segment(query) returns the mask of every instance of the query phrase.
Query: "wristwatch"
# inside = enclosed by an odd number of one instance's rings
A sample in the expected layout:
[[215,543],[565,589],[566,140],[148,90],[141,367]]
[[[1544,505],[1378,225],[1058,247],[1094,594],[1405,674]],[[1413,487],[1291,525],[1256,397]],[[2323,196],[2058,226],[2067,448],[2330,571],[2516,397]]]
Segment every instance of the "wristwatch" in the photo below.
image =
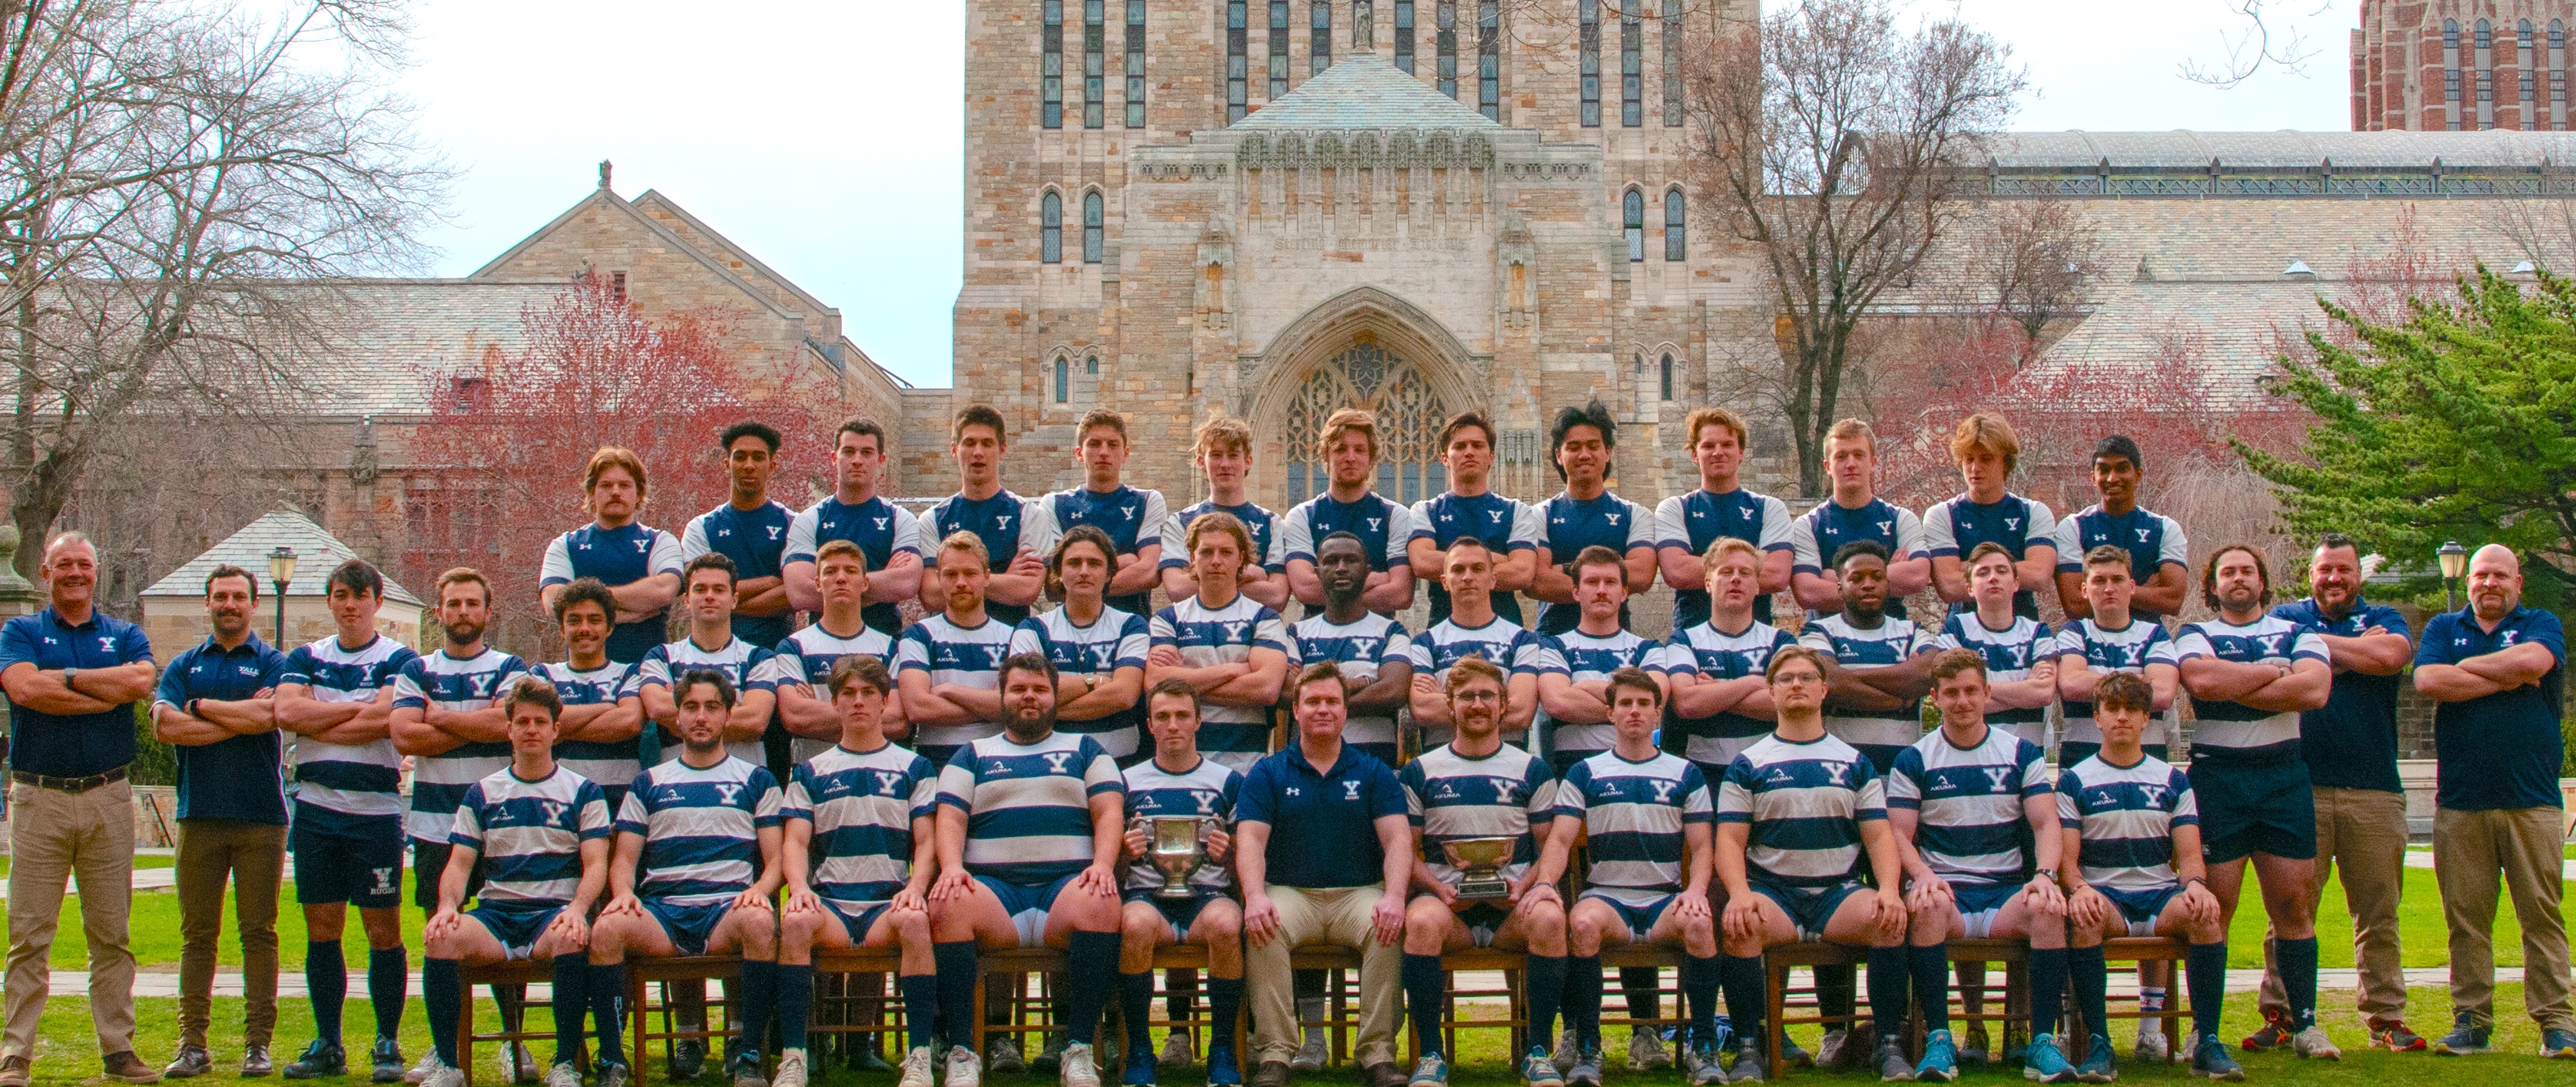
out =
[[76,667],[66,667],[63,671],[63,684],[67,691],[77,694],[76,679],[80,670]]
[[2053,884],[2059,881],[2059,872],[2055,869],[2039,869],[2034,873],[2038,876],[2043,877]]

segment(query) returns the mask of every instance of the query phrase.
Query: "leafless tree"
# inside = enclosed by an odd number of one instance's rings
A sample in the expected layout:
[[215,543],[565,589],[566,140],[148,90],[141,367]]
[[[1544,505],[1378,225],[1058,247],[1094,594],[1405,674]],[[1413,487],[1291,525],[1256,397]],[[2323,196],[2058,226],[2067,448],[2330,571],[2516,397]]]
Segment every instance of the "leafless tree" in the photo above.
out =
[[2576,268],[2576,199],[2562,198],[2496,201],[2496,225],[2521,255],[2539,269],[2563,275]]
[[1835,419],[1859,324],[1884,292],[1907,281],[1956,212],[1953,164],[2009,118],[2027,80],[1995,38],[1955,20],[1932,20],[1901,30],[1888,0],[1803,0],[1749,24],[1720,24],[1707,48],[1690,50],[1688,132],[1693,208],[1710,230],[1743,239],[1763,263],[1784,330],[1780,379],[1765,385],[1787,422],[1806,494],[1821,491],[1823,436]]
[[2235,33],[2218,32],[2223,59],[2214,65],[2188,59],[2180,67],[2180,76],[2188,81],[2222,89],[2231,89],[2254,77],[2267,67],[2277,67],[2291,74],[2304,74],[2306,64],[2319,52],[2296,27],[2285,23],[2274,0],[2226,0],[2227,8],[2241,25]]
[[2101,272],[2101,244],[2094,226],[2076,203],[2046,194],[2032,197],[1990,201],[1956,237],[1968,274],[1959,284],[1966,293],[1964,311],[1982,318],[1990,316],[2008,320],[2020,333],[2022,364],[2035,358],[2048,325],[2085,305],[2088,286]]
[[[405,104],[378,86],[400,44],[400,24],[369,0],[318,0],[276,21],[181,0],[0,0],[0,292],[13,397],[7,428],[9,515],[27,539],[43,539],[107,440],[145,419],[166,427],[265,420],[301,387],[298,362],[325,354],[350,315],[336,292],[315,280],[408,268],[416,254],[411,231],[433,209],[446,177],[412,142]],[[38,558],[31,547],[18,554],[22,572]]]

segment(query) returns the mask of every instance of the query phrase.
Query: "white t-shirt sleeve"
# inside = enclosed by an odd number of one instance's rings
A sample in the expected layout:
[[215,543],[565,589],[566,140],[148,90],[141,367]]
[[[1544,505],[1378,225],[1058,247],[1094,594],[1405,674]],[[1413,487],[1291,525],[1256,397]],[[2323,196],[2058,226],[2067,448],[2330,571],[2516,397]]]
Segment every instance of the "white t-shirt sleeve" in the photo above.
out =
[[1951,502],[1945,501],[1927,508],[1921,518],[1921,535],[1923,543],[1923,554],[1930,556],[1957,557],[1959,550],[1951,520]]
[[683,564],[693,560],[711,550],[707,540],[705,524],[708,514],[700,514],[689,521],[684,528],[681,538],[681,552]]
[[1164,495],[1159,490],[1147,489],[1142,492],[1144,496],[1144,510],[1136,534],[1136,546],[1140,549],[1148,544],[1163,545],[1173,532],[1171,511]]
[[665,573],[676,575],[681,572],[687,561],[682,555],[679,540],[667,531],[655,530],[648,558],[648,577]]
[[1512,530],[1508,550],[1534,549],[1544,542],[1544,513],[1540,506],[1513,500]]
[[[2159,557],[2159,565],[2169,563],[2189,567],[2189,547],[2181,525],[2171,518],[2158,513],[2158,519],[2164,524]],[[2137,577],[2142,581],[2153,577],[2155,572],[2150,570]]]
[[1792,530],[1792,520],[1785,503],[1776,497],[1766,495],[1762,497],[1763,517],[1760,532],[1762,539],[1757,542],[1757,546],[1766,552],[1793,547]]
[[922,533],[920,520],[911,512],[899,506],[894,506],[890,554],[908,552],[918,557],[926,556],[929,549]]
[[[1628,511],[1630,529],[1626,546],[1627,550],[1632,551],[1642,548],[1653,549],[1658,544],[1658,518],[1641,504],[1621,499]],[[1533,506],[1532,509],[1541,520],[1545,517],[1544,506]]]
[[541,587],[569,583],[575,576],[568,549],[568,534],[559,534],[548,544],[541,561]]
[[1927,545],[1923,523],[1915,513],[1902,507],[1894,507],[1899,555],[1908,558],[1925,557]]
[[[1406,507],[1394,507],[1404,509],[1407,528],[1405,538],[1408,542],[1414,537],[1436,540],[1436,533],[1432,526],[1434,522],[1429,508],[1430,498]],[[1391,543],[1396,538],[1391,523],[1389,537]]]
[[1401,504],[1390,501],[1385,503],[1389,519],[1386,550],[1384,561],[1389,566],[1401,563],[1409,564],[1407,547],[1416,530],[1417,519],[1411,509]]
[[1800,573],[1823,574],[1823,557],[1814,535],[1814,517],[1805,516],[1797,519],[1790,528],[1789,535],[1793,556],[1793,569]]
[[[1298,559],[1313,562],[1314,543],[1306,515],[1307,508],[1301,505],[1292,509],[1278,520],[1274,532],[1274,551],[1281,553],[1283,565],[1287,559]],[[1172,552],[1171,541],[1167,541],[1166,554],[1167,562]]]
[[2025,498],[2024,501],[2030,524],[2024,538],[2030,545],[2046,542],[2054,548],[2057,531],[2057,522],[2053,512],[2043,501]]
[[1682,496],[1674,496],[1661,501],[1654,512],[1653,534],[1655,546],[1689,548],[1690,542]]
[[2074,517],[2055,522],[2053,542],[2057,553],[2056,572],[2062,574],[2080,574],[2083,569],[2083,555],[2079,525]]
[[[1023,500],[1023,527],[1019,540],[1019,547],[1043,557],[1051,552],[1061,535],[1061,529],[1054,518],[1052,494]],[[1009,557],[993,556],[991,560],[997,564],[1008,564]]]
[[791,519],[781,560],[782,564],[815,561],[818,545],[819,500],[816,505],[794,514]]

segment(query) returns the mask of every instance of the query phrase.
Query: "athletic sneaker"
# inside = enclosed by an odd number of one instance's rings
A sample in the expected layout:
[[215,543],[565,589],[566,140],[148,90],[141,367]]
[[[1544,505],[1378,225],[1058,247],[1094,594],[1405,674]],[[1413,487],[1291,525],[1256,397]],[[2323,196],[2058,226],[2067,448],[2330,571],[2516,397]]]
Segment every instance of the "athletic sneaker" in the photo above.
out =
[[2369,1029],[2370,1045],[2394,1052],[2418,1052],[2428,1048],[2428,1041],[2410,1030],[2401,1019],[2385,1019],[2372,1022]]
[[2076,1071],[2076,1079],[2088,1083],[2112,1083],[2117,1077],[2114,1056],[2114,1048],[2107,1035],[2097,1033],[2089,1036],[2088,1054]]
[[1223,1039],[1212,1039],[1207,1055],[1207,1083],[1212,1087],[1241,1087],[1244,1081],[1240,1062],[1233,1048],[1231,1038]]
[[1829,1068],[1839,1067],[1850,1054],[1846,1052],[1853,1034],[1849,1029],[1836,1028],[1827,1030],[1822,1037],[1814,1059],[1816,1064]]
[[1423,1054],[1408,1081],[1411,1087],[1445,1087],[1448,1079],[1447,1063],[1440,1054]]
[[1050,1071],[1058,1068],[1064,1051],[1070,1040],[1062,1031],[1050,1031],[1044,1037],[1040,1052],[1030,1064],[1033,1071]]
[[1675,1047],[1678,1051],[1680,1069],[1688,1081],[1698,1082],[1698,1078],[1703,1069],[1712,1062],[1713,1054],[1707,1050],[1685,1042]]
[[1781,1060],[1785,1068],[1812,1068],[1816,1063],[1815,1058],[1794,1040],[1784,1036],[1780,1041]]
[[1924,1043],[1924,1056],[1914,1070],[1914,1078],[1920,1081],[1941,1082],[1954,1082],[1958,1074],[1958,1051],[1955,1038],[1951,1031],[1944,1029],[1930,1032]]
[[1957,1059],[1960,1064],[1984,1064],[1989,1060],[1992,1049],[1988,1032],[1983,1022],[1972,1022],[1967,1028],[1964,1037],[1958,1038]]
[[1309,1072],[1322,1070],[1329,1056],[1328,1040],[1321,1029],[1307,1026],[1304,1031],[1302,1043],[1289,1062],[1291,1070]]
[[1643,1071],[1670,1065],[1674,1058],[1656,1033],[1646,1028],[1639,1028],[1632,1031],[1628,1054],[1628,1067],[1632,1070]]
[[2051,1033],[2041,1033],[2034,1036],[2024,1052],[2023,1076],[2026,1080],[2043,1083],[2064,1083],[2073,1081],[2076,1072],[2060,1051],[2058,1035]]
[[901,1076],[896,1087],[935,1087],[933,1076],[934,1055],[930,1047],[920,1046],[909,1049],[905,1054],[901,1067]]
[[2243,1050],[2250,1052],[2266,1052],[2290,1046],[2292,1036],[2286,1018],[2279,1010],[2263,1009],[2264,1025],[2253,1034],[2244,1038],[2240,1044]]
[[1068,1042],[1058,1054],[1059,1077],[1063,1087],[1100,1087],[1101,1080],[1093,1045]]
[[746,1050],[731,1060],[731,1087],[771,1087],[768,1081],[762,1074],[761,1060],[755,1051]]
[[584,1087],[583,1078],[578,1067],[570,1061],[558,1061],[549,1071],[544,1082],[546,1087]]
[[1577,1059],[1577,1040],[1573,1028],[1569,1025],[1562,1028],[1551,1056],[1551,1061],[1558,1073],[1562,1075],[1570,1071]]
[[1574,1063],[1565,1075],[1566,1087],[1601,1087],[1604,1059],[1600,1046],[1594,1045],[1578,1049]]
[[2545,1058],[2558,1059],[2576,1059],[2576,1032],[2562,1029],[2543,1030],[2540,1048],[2540,1055]]
[[2321,1026],[2312,1024],[2294,1034],[2291,1041],[2294,1052],[2302,1058],[2330,1060],[2339,1060],[2341,1052]]
[[622,1062],[611,1062],[599,1064],[595,1087],[629,1087],[633,1080],[631,1067]]
[[2205,1033],[2198,1037],[2193,1047],[2191,1070],[2193,1075],[2216,1080],[2241,1081],[2246,1077],[2243,1068],[2231,1054],[2223,1040],[2214,1033]]
[[674,1045],[668,1067],[669,1078],[675,1081],[693,1080],[703,1072],[706,1058],[706,1043],[701,1039],[690,1038],[677,1041]]
[[1889,1037],[1880,1041],[1876,1047],[1876,1062],[1881,1082],[1913,1082],[1915,1078],[1914,1064],[1906,1058],[1901,1038]]
[[1190,1066],[1196,1062],[1192,1035],[1188,1030],[1176,1029],[1170,1032],[1158,1058],[1158,1064],[1177,1068]]
[[971,1048],[963,1044],[951,1046],[945,1062],[945,1087],[980,1087],[981,1064]]
[[1758,1037],[1749,1034],[1740,1037],[1736,1047],[1736,1057],[1729,1071],[1728,1082],[1733,1083],[1763,1082],[1767,1080],[1767,1059],[1762,1042]]
[[345,1054],[342,1047],[316,1039],[295,1061],[289,1063],[281,1072],[282,1078],[295,1080],[343,1076],[346,1072]]
[[402,1066],[402,1054],[398,1043],[393,1038],[378,1036],[371,1047],[372,1083],[385,1084],[399,1081],[417,1084],[426,1084],[428,1078],[443,1066],[438,1057],[434,1047],[424,1053],[420,1061],[407,1073]]
[[429,1072],[421,1087],[463,1087],[465,1080],[462,1070],[446,1066],[442,1063]]
[[2139,1059],[2159,1063],[2169,1063],[2173,1056],[2170,1042],[2163,1030],[2161,1020],[2143,1017],[2140,1021],[2140,1030],[2133,1048],[2133,1055]]
[[1687,1061],[1694,1066],[1690,1069],[1689,1082],[1695,1087],[1704,1087],[1708,1084],[1724,1083],[1729,1080],[1722,1063],[1723,1048],[1713,1039],[1705,1041],[1694,1039],[1691,1045],[1683,1048]]
[[2431,1044],[2431,1051],[2437,1055],[2464,1055],[2486,1053],[2490,1048],[2490,1028],[2476,1026],[2472,1012],[2457,1012],[2452,1031]]
[[1557,1071],[1550,1053],[1543,1046],[1532,1046],[1522,1061],[1522,1076],[1528,1087],[1564,1087],[1565,1081],[1563,1075]]
[[808,1087],[807,1051],[800,1048],[783,1048],[780,1053],[775,1075],[770,1082],[770,1087]]

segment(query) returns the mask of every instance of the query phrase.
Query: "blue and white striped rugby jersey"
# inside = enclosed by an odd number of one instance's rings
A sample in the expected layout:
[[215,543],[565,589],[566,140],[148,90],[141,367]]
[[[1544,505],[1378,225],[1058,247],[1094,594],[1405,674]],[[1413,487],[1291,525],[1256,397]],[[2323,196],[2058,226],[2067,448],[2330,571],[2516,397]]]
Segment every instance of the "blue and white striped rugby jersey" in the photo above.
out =
[[[1777,498],[1740,487],[1720,495],[1702,487],[1661,501],[1655,513],[1658,548],[1683,548],[1694,556],[1703,556],[1716,539],[1730,537],[1754,544],[1767,557],[1773,552],[1794,551],[1791,536],[1792,519],[1785,504]],[[1673,621],[1676,631],[1709,622],[1713,603],[1706,588],[1675,591]],[[1771,618],[1771,593],[1762,593],[1755,598],[1755,619],[1766,622]]]
[[[2071,656],[2082,657],[2090,671],[2103,674],[2122,672],[2143,676],[2149,664],[2174,665],[2173,642],[2160,622],[2133,615],[2128,625],[2116,631],[2106,630],[2089,617],[2070,622],[2058,631],[2054,653],[2061,659]],[[2063,741],[2096,745],[2103,741],[2090,699],[2062,699]],[[2168,742],[2166,716],[2152,717],[2140,740],[2144,745],[2162,745]]]
[[[1386,663],[1409,660],[1411,637],[1402,625],[1391,618],[1368,611],[1350,625],[1334,626],[1321,610],[1316,610],[1290,628],[1293,672],[1304,665],[1327,660],[1336,662],[1345,677],[1373,683]],[[1345,724],[1344,738],[1349,744],[1397,744],[1397,723],[1394,714],[1351,716]]]
[[[560,764],[600,786],[606,793],[612,816],[622,802],[626,789],[640,769],[640,734],[620,741],[567,740],[556,743],[554,753]],[[568,661],[534,665],[531,673],[552,683],[566,706],[613,704],[620,700],[633,666],[612,661],[588,672],[579,671]]]
[[[1667,662],[1670,673],[1723,681],[1765,674],[1770,657],[1779,649],[1797,642],[1793,635],[1756,620],[1737,634],[1726,634],[1710,621],[1682,630],[1668,649]],[[1694,763],[1718,769],[1703,771],[1718,773],[1757,740],[1769,734],[1775,727],[1775,720],[1727,711],[1708,718],[1679,718],[1675,724],[1684,739],[1684,755]]]
[[[2298,758],[2302,714],[2296,711],[2276,712],[2246,706],[2237,702],[2193,699],[2197,721],[2190,750],[2194,760],[2261,762]],[[2267,612],[2253,623],[2239,626],[2218,618],[2184,625],[2173,646],[2176,664],[2203,656],[2243,663],[2290,664],[2307,658],[2331,663],[2323,638],[2314,628]]]
[[1284,536],[1278,532],[1278,517],[1263,507],[1249,502],[1239,506],[1219,506],[1212,500],[1203,500],[1176,513],[1168,520],[1158,567],[1165,570],[1188,567],[1187,529],[1193,521],[1211,512],[1225,512],[1243,523],[1252,539],[1252,554],[1246,557],[1246,565],[1260,567],[1274,575],[1283,572],[1286,552]]
[[812,828],[808,852],[809,878],[816,895],[852,913],[890,901],[912,876],[914,821],[934,817],[938,773],[927,759],[901,746],[886,742],[870,752],[857,752],[835,744],[794,768],[782,802],[781,819],[806,821]]
[[2097,755],[2061,772],[2056,785],[2061,827],[2078,830],[2082,841],[2078,861],[2083,880],[2095,886],[2131,892],[2167,889],[2180,884],[2173,865],[2173,826],[2198,824],[2196,800],[2187,774],[2152,755],[2129,767],[2114,766]]
[[768,769],[731,756],[712,767],[698,769],[674,758],[639,773],[620,808],[616,830],[644,837],[635,894],[682,907],[707,907],[726,903],[756,882],[762,862],[757,830],[781,825],[782,793]]
[[[458,660],[443,649],[411,659],[398,673],[394,682],[396,708],[429,708],[462,713],[478,712],[496,706],[518,676],[528,671],[526,663],[515,656],[488,647],[474,658]],[[406,820],[407,833],[416,841],[433,843],[446,842],[453,817],[469,786],[508,767],[512,753],[507,741],[469,742],[441,754],[415,757],[411,808]]]
[[610,837],[614,830],[605,792],[597,784],[558,764],[551,775],[537,781],[522,780],[508,767],[469,786],[453,816],[447,843],[478,850],[486,878],[477,900],[486,904],[567,906],[577,892],[582,873],[580,843]]
[[[1574,629],[1557,636],[1540,635],[1542,648],[1540,672],[1563,672],[1574,683],[1602,680],[1621,667],[1636,667],[1652,672],[1670,672],[1668,649],[1664,644],[1623,629],[1601,638]],[[1536,711],[1535,721],[1546,721],[1546,747],[1550,754],[1560,757],[1586,757],[1609,749],[1615,744],[1616,728],[1611,723],[1561,724],[1549,719],[1543,706]]]
[[[2019,615],[2004,631],[1992,630],[1974,610],[1949,614],[1932,646],[1940,651],[1958,648],[1974,649],[1983,657],[1988,685],[2026,680],[2036,662],[2055,659],[2058,638],[2043,624]],[[2048,746],[2046,708],[2019,709],[1990,705],[1984,718],[1988,724],[2002,726],[2015,735],[2040,747],[2044,752]]]
[[[1013,656],[1027,651],[1045,655],[1064,676],[1092,676],[1105,683],[1121,668],[1144,669],[1151,642],[1147,618],[1106,606],[1089,626],[1077,625],[1066,608],[1056,608],[1024,619],[1013,632],[1009,648]],[[1080,721],[1058,718],[1058,731],[1090,735],[1114,758],[1127,759],[1140,751],[1143,712],[1141,695],[1137,703],[1092,720]]]
[[[1128,768],[1123,774],[1127,817],[1132,820],[1152,816],[1203,816],[1213,818],[1220,829],[1231,829],[1243,779],[1237,771],[1202,756],[1194,768],[1175,774],[1151,759]],[[1188,878],[1194,887],[1207,891],[1231,891],[1234,877],[1226,864],[1209,863],[1200,865]],[[1163,887],[1162,872],[1149,862],[1131,862],[1124,886],[1131,889],[1151,889]]]
[[[893,671],[894,640],[889,634],[863,623],[855,637],[843,638],[831,634],[818,622],[806,626],[778,643],[769,660],[767,677],[774,687],[800,685],[817,697],[829,699],[828,677],[833,666],[844,657],[858,655],[870,656],[887,665],[890,677]],[[836,745],[836,741],[796,737],[791,738],[791,758],[800,763]],[[887,691],[887,713],[899,713],[896,691]]]
[[[687,672],[703,668],[722,672],[736,687],[737,699],[753,690],[775,691],[776,673],[768,665],[774,651],[733,636],[724,647],[711,651],[701,647],[692,638],[687,637],[653,647],[631,674],[626,694],[639,694],[649,686],[671,687]],[[726,746],[732,756],[758,765],[766,762],[765,747],[760,740],[728,741]],[[668,729],[661,730],[661,757],[666,762],[677,758],[682,745],[679,735]]]
[[1822,891],[1860,877],[1865,857],[1860,830],[1863,822],[1885,819],[1885,783],[1869,760],[1853,746],[1830,735],[1807,743],[1786,741],[1775,733],[1755,743],[1731,763],[1717,790],[1717,822],[1748,824],[1747,875],[1758,881],[1795,890]]
[[[299,735],[289,751],[300,785],[296,800],[309,811],[296,817],[336,833],[355,833],[373,820],[400,820],[404,806],[399,794],[401,758],[389,736],[357,745],[332,744]],[[342,648],[336,636],[323,638],[289,652],[278,683],[304,685],[313,699],[326,703],[372,702],[418,654],[389,637],[379,635],[357,649]]]
[[1507,743],[1494,753],[1481,758],[1463,756],[1448,744],[1416,756],[1397,773],[1404,790],[1412,823],[1423,836],[1423,853],[1437,878],[1454,887],[1462,872],[1451,864],[1444,842],[1463,838],[1506,837],[1516,838],[1511,860],[1502,870],[1506,879],[1520,879],[1537,859],[1539,837],[1547,831],[1553,816],[1557,784],[1545,759]]
[[[813,563],[822,544],[845,539],[860,546],[868,571],[884,570],[896,554],[924,555],[928,547],[920,537],[916,516],[879,495],[859,504],[844,504],[834,495],[828,495],[794,516],[788,526],[781,564]],[[864,623],[891,636],[902,627],[897,602],[880,601],[864,605]]]
[[[1149,625],[1151,645],[1176,647],[1187,667],[1197,668],[1247,661],[1254,649],[1274,649],[1286,655],[1290,650],[1285,624],[1277,613],[1249,597],[1239,595],[1223,608],[1209,609],[1196,596],[1177,601],[1155,613]],[[1271,724],[1267,707],[1228,706],[1209,702],[1201,706],[1200,752],[1242,773],[1267,752]]]
[[[1007,658],[1014,627],[989,611],[985,623],[973,628],[960,627],[940,611],[910,626],[896,641],[897,682],[903,672],[924,671],[933,685],[952,684],[980,690],[998,690],[1000,667]],[[1000,734],[1002,726],[996,720],[960,725],[914,725],[914,749],[937,765],[944,765],[963,744]]]
[[[1100,528],[1110,537],[1118,555],[1134,555],[1145,545],[1161,546],[1169,529],[1170,512],[1162,492],[1123,485],[1104,493],[1081,485],[1041,497],[1032,503],[1030,535],[1023,541],[1043,556],[1072,528],[1085,524]],[[1150,606],[1151,592],[1110,595],[1108,605],[1133,614],[1143,614]],[[1259,556],[1244,556],[1249,563]]]
[[1608,750],[1572,766],[1557,786],[1552,816],[1584,819],[1590,863],[1586,889],[1627,905],[1643,907],[1686,886],[1686,825],[1714,823],[1714,801],[1705,777],[1695,764],[1667,752],[1641,762],[1631,762]]
[[2031,831],[2023,804],[2028,798],[2048,796],[2052,789],[2044,749],[2003,729],[1989,727],[1985,740],[1973,748],[1961,748],[1939,729],[1899,754],[1886,786],[1887,806],[1920,812],[1914,843],[1929,868],[1948,881],[1977,884],[2019,883],[2032,870]]
[[1057,732],[1033,744],[1019,744],[1006,735],[975,740],[960,748],[939,776],[938,803],[959,809],[969,816],[963,859],[970,873],[1020,885],[1040,885],[1084,871],[1093,861],[1091,797],[1124,793],[1123,778],[1113,759],[1091,737]]
[[[1933,636],[1902,615],[1886,615],[1876,628],[1857,629],[1845,615],[1836,612],[1806,624],[1800,636],[1800,644],[1835,658],[1844,668],[1859,671],[1894,665],[1933,649]],[[1867,754],[1876,767],[1890,766],[1897,751],[1921,739],[1920,698],[1888,715],[1864,715],[1828,708],[1825,721],[1828,732]]]
[[[1507,677],[1525,674],[1534,676],[1549,667],[1541,637],[1499,615],[1481,627],[1465,628],[1452,619],[1441,621],[1411,639],[1407,654],[1416,676],[1427,676],[1444,685],[1450,668],[1472,652],[1504,671]],[[1425,748],[1448,742],[1453,733],[1445,726],[1417,725]],[[1505,742],[1526,742],[1525,729],[1507,729],[1504,733]]]

